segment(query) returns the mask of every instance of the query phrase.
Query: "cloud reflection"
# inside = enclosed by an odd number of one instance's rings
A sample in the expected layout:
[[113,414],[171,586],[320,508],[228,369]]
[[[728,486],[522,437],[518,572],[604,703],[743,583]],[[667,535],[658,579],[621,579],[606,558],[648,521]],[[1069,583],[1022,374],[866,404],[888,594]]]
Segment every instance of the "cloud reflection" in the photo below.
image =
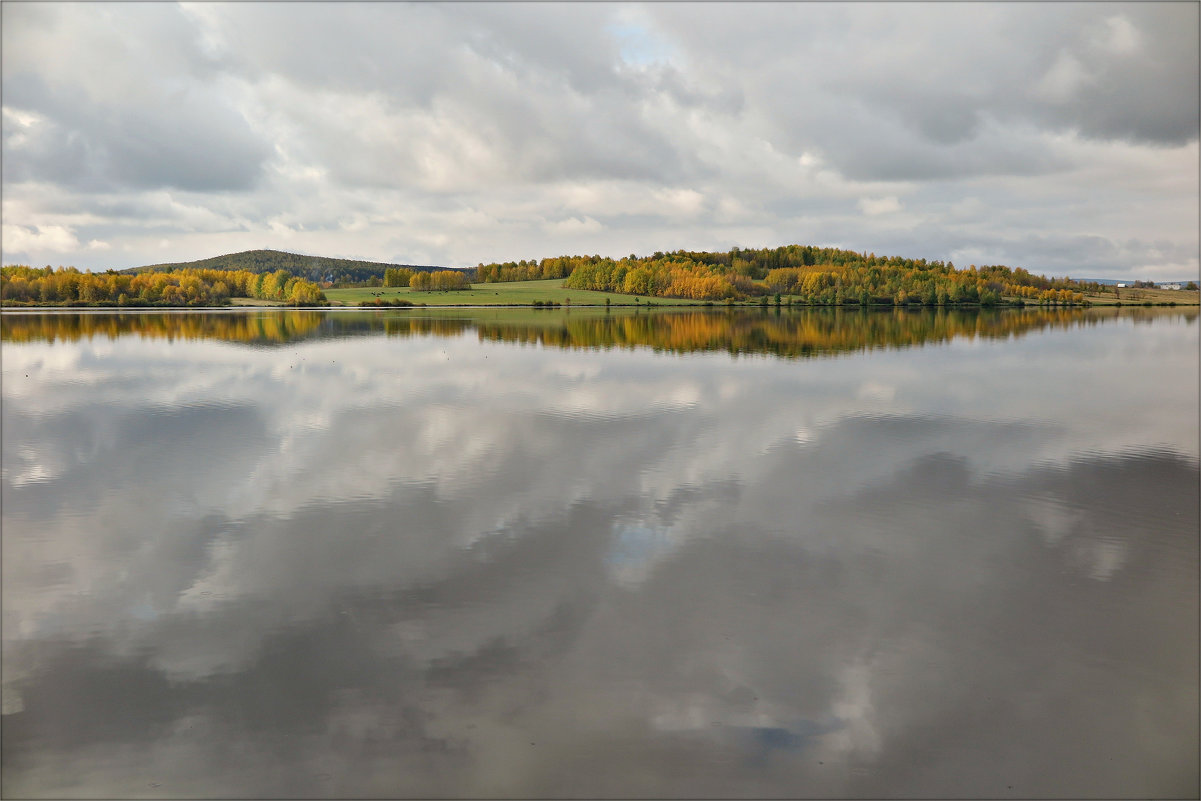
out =
[[[960,349],[941,347],[800,363],[630,351],[554,350],[455,338],[318,340],[281,350],[124,338],[98,343],[4,345],[4,793],[14,795],[402,796],[931,795],[1186,794],[1196,788],[1197,499],[1196,326],[1117,324]],[[72,381],[76,364],[94,364],[95,382]],[[1106,406],[1122,408],[1126,424],[1114,427]],[[77,359],[48,358],[68,346]]]

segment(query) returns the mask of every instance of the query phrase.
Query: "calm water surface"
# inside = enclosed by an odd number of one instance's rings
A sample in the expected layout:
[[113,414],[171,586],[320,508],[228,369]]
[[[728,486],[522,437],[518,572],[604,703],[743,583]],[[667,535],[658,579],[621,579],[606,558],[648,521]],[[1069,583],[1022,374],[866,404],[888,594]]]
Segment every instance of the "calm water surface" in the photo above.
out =
[[897,797],[1198,796],[1198,320],[1196,311],[792,313],[306,312],[3,315],[3,788],[5,797],[499,797]]

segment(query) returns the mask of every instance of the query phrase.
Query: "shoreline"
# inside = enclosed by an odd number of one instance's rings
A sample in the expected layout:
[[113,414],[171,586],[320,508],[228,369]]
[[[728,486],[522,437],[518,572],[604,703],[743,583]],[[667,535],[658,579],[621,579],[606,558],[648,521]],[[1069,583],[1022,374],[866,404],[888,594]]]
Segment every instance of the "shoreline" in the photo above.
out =
[[874,304],[867,306],[859,304],[826,305],[822,304],[780,304],[742,301],[734,303],[703,302],[685,303],[674,298],[672,303],[564,304],[555,302],[536,303],[488,304],[461,303],[392,305],[387,303],[354,305],[340,304],[291,306],[282,304],[234,304],[223,306],[147,306],[32,304],[5,304],[0,307],[2,313],[86,312],[131,313],[192,312],[234,312],[271,310],[284,311],[326,311],[345,310],[368,311],[426,311],[434,309],[519,309],[552,311],[607,308],[628,309],[806,309],[879,310],[883,309],[920,310],[928,309],[959,310],[1133,308],[1185,308],[1201,306],[1201,300],[1165,301],[1094,301],[1072,304],[1003,303],[987,306],[977,303],[935,305],[913,304]]

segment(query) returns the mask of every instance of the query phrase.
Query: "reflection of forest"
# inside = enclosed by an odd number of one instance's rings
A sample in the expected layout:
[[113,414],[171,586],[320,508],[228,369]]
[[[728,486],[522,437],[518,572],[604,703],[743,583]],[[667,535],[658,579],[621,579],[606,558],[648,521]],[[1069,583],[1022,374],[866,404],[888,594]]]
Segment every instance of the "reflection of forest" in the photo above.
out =
[[1091,319],[1079,310],[997,311],[961,310],[911,311],[905,310],[875,311],[808,309],[776,312],[644,314],[612,318],[562,319],[557,324],[540,327],[513,327],[496,324],[478,326],[481,339],[528,342],[563,348],[647,347],[670,352],[723,351],[740,354],[768,354],[788,358],[889,347],[903,347],[967,336],[1001,338],[1047,327],[1071,325]]
[[0,327],[0,339],[6,343],[74,341],[96,337],[116,338],[126,336],[172,340],[179,339],[187,340],[210,339],[250,344],[272,344],[289,342],[309,338],[321,327],[323,316],[321,312],[291,310],[245,313],[178,312],[156,313],[21,313],[4,315]]
[[1194,323],[1198,310],[1041,308],[990,310],[966,309],[877,310],[833,309],[601,313],[597,312],[529,313],[477,313],[458,311],[444,315],[431,315],[410,311],[386,312],[339,312],[273,310],[238,313],[95,313],[5,314],[0,325],[4,343],[72,341],[99,336],[114,338],[128,335],[169,339],[209,339],[253,345],[283,344],[312,339],[383,334],[389,336],[456,336],[476,331],[480,340],[534,344],[558,348],[649,348],[670,352],[722,351],[741,354],[769,354],[786,358],[942,342],[959,337],[1006,338],[1045,328],[1094,324],[1119,318],[1138,320],[1173,315]]

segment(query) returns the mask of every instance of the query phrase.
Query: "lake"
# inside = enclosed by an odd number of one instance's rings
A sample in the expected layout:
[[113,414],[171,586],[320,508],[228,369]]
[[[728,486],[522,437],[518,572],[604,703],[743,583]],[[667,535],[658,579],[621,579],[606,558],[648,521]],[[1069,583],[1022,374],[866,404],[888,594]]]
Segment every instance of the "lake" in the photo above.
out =
[[6,797],[1196,797],[1198,793],[1198,310],[839,311],[818,310],[612,312],[472,309],[3,314],[3,792]]

